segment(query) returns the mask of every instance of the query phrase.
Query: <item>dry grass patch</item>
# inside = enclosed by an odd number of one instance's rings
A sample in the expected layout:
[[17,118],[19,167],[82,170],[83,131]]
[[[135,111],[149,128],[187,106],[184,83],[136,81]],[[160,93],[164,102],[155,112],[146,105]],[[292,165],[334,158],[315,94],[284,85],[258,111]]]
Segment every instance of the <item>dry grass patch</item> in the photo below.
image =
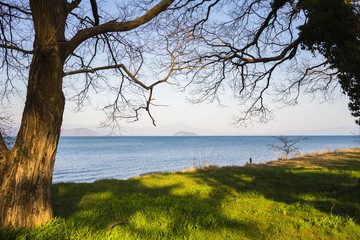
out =
[[301,155],[297,157],[287,160],[283,160],[271,161],[266,163],[260,164],[249,165],[246,167],[269,167],[267,166],[276,167],[304,168],[311,169],[326,168],[331,169],[342,168],[346,166],[351,161],[352,163],[357,162],[360,164],[360,149],[343,149],[345,150],[327,151],[319,152],[308,154]]

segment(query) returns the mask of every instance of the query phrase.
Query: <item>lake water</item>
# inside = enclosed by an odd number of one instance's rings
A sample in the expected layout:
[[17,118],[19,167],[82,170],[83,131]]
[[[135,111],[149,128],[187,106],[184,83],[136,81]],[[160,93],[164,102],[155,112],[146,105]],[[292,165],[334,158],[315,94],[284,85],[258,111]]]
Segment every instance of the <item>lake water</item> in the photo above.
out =
[[[99,179],[109,178],[122,179],[138,176],[143,173],[154,171],[175,171],[189,169],[193,166],[212,164],[220,166],[237,165],[245,165],[251,156],[254,163],[259,163],[274,160],[281,156],[272,149],[268,144],[279,144],[278,140],[269,136],[209,136],[187,137],[139,137],[61,137],[55,163],[53,182],[92,182]],[[301,152],[306,153],[317,151],[353,148],[358,146],[358,137],[354,136],[308,136],[299,143]]]

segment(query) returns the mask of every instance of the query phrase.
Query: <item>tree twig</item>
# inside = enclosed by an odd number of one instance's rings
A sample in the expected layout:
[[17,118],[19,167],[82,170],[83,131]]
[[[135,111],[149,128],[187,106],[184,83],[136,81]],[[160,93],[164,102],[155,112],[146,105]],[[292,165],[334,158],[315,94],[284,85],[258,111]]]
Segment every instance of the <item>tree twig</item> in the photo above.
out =
[[130,221],[131,217],[128,218],[124,221],[118,221],[111,224],[109,226],[107,229],[107,231],[110,231],[115,225],[124,224],[128,224]]

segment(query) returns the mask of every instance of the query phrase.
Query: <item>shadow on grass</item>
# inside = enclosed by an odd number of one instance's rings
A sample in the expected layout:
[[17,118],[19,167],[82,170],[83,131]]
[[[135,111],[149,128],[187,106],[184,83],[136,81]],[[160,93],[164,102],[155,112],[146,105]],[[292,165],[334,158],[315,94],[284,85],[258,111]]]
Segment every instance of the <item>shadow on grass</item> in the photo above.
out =
[[[69,220],[74,219],[82,228],[96,230],[105,231],[113,222],[128,219],[134,224],[126,224],[126,231],[131,233],[130,239],[142,238],[146,239],[179,238],[187,238],[197,231],[209,231],[220,239],[226,237],[221,235],[234,231],[244,231],[249,238],[257,238],[260,232],[259,223],[251,220],[243,221],[238,221],[224,214],[220,210],[225,195],[213,188],[209,188],[204,192],[200,189],[185,189],[185,184],[166,184],[162,186],[147,186],[141,178],[125,180],[100,180],[93,183],[61,183],[53,185],[52,194],[55,216]],[[162,181],[175,173],[153,176],[149,179]],[[205,236],[197,236],[202,240]]]
[[[71,219],[86,229],[92,229],[96,231],[105,231],[112,222],[131,218],[131,223],[121,227],[132,239],[139,238],[204,238],[207,234],[220,239],[233,232],[247,238],[256,239],[272,237],[266,235],[261,218],[257,218],[250,215],[243,217],[231,216],[231,209],[226,209],[225,205],[236,199],[253,193],[257,196],[261,196],[270,201],[287,204],[305,204],[331,216],[335,215],[352,218],[355,223],[360,223],[360,190],[358,185],[360,168],[359,155],[353,155],[339,161],[325,162],[313,161],[314,168],[287,166],[278,167],[270,166],[261,166],[210,168],[199,170],[195,172],[173,173],[126,180],[101,180],[90,184],[82,183],[62,183],[53,185],[53,203],[55,215],[71,221]],[[252,207],[262,209],[270,206],[263,205],[257,206],[255,202]],[[273,219],[278,217],[275,213]],[[273,229],[280,227],[276,225]]]
[[[335,214],[341,216],[352,218],[356,223],[360,224],[360,153],[346,154],[346,159],[341,159],[337,161],[322,163],[320,167],[318,163],[313,165],[318,166],[313,169],[302,167],[287,167],[261,166],[251,165],[247,167],[228,167],[211,169],[202,169],[193,176],[198,179],[199,183],[217,186],[225,186],[240,195],[250,191],[254,191],[268,199],[288,204],[297,203],[304,203],[310,205],[323,212],[329,214]],[[306,157],[302,159],[306,160]]]
[[[306,210],[300,213],[307,215],[307,210],[315,209],[330,216],[342,216],[352,218],[355,223],[360,224],[360,190],[358,184],[360,173],[360,153],[350,153],[338,161],[323,161],[319,158],[303,166],[271,166],[267,165],[242,167],[205,168],[194,172],[168,173],[124,180],[100,180],[93,183],[60,183],[52,185],[52,204],[56,219],[43,228],[27,231],[9,230],[4,236],[24,239],[192,239],[286,239],[303,237],[307,239],[323,238],[317,235],[321,230],[325,240],[338,235],[331,235],[331,229],[326,227],[321,228],[311,220],[325,216],[310,216],[306,224],[302,214],[299,219],[282,212],[277,208],[302,207]],[[107,232],[108,227],[117,220],[123,222]],[[348,232],[344,239],[359,235]],[[342,233],[341,227],[336,229],[335,234]]]

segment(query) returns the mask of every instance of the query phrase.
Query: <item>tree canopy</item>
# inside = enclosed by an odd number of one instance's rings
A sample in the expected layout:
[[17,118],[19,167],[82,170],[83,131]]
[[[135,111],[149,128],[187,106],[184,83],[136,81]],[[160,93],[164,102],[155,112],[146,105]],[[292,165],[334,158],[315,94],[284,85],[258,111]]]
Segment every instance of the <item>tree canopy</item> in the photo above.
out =
[[360,12],[359,6],[354,5],[347,3],[342,0],[322,1],[309,1],[303,0],[300,6],[304,8],[306,16],[308,20],[305,24],[299,27],[301,36],[303,37],[302,46],[306,49],[314,53],[315,51],[323,55],[327,60],[331,68],[338,71],[338,76],[343,92],[347,94],[350,100],[349,107],[353,115],[356,119],[357,124],[360,124],[360,87],[359,83],[360,77]]

